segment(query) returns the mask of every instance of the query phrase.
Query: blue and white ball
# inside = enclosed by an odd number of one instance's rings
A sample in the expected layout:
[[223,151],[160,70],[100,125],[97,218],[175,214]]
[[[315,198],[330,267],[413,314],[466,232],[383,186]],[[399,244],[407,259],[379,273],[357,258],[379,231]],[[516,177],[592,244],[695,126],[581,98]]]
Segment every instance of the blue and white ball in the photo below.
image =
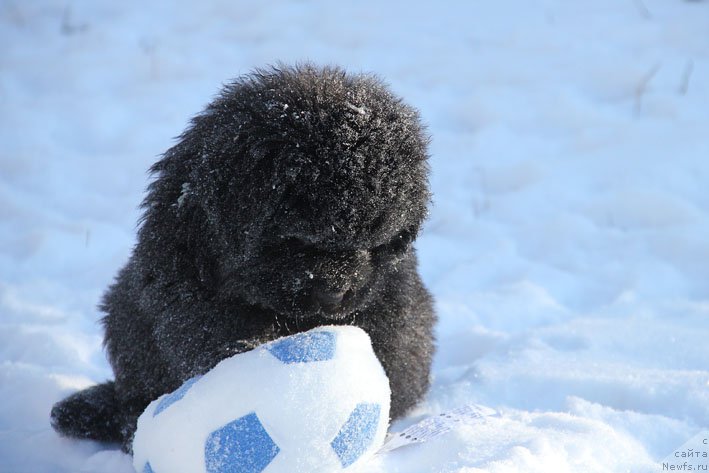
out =
[[222,361],[205,375],[188,380],[180,388],[153,401],[140,417],[133,445],[135,471],[142,473],[217,473],[336,472],[350,469],[363,462],[382,446],[388,425],[390,390],[388,380],[373,350],[368,335],[358,327],[321,327],[280,339]]

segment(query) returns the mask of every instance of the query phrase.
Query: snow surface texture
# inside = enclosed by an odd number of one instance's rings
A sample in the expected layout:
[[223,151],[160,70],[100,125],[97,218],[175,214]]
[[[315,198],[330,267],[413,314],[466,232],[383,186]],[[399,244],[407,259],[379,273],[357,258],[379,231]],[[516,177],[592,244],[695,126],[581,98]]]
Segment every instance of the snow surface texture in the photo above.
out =
[[112,377],[102,350],[96,303],[134,244],[137,207],[147,182],[145,170],[228,79],[273,61],[308,59],[381,74],[407,102],[419,107],[431,133],[433,205],[430,221],[417,243],[424,278],[435,296],[440,319],[433,385],[428,398],[406,419],[391,426],[397,431],[424,417],[474,402],[497,408],[502,416],[455,430],[435,440],[379,455],[364,472],[657,471],[661,459],[709,424],[709,106],[709,2],[676,0],[504,0],[496,2],[262,1],[181,2],[35,1],[6,0],[0,3],[0,335],[0,472],[132,472],[130,458],[104,445],[58,438],[47,424],[51,404],[76,389]]
[[134,466],[138,472],[146,471],[176,473],[221,473],[247,471],[270,473],[334,473],[340,471],[352,471],[374,454],[382,444],[388,427],[390,396],[389,382],[373,350],[368,335],[359,328],[346,326],[321,328],[279,339],[250,351],[224,360],[204,375],[187,381],[175,391],[152,402],[140,417],[134,441]]

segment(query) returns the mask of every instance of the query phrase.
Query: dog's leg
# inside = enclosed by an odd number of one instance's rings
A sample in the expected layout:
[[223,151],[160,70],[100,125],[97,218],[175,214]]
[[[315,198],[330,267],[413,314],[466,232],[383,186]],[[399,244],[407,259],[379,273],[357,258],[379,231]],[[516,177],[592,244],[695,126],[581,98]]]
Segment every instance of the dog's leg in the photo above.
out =
[[398,300],[399,304],[391,303],[373,307],[367,321],[362,326],[370,335],[374,349],[389,378],[391,391],[391,418],[395,419],[402,416],[424,398],[430,384],[430,370],[434,351],[433,326],[436,321],[431,298],[416,273],[408,283],[412,286],[406,296]]

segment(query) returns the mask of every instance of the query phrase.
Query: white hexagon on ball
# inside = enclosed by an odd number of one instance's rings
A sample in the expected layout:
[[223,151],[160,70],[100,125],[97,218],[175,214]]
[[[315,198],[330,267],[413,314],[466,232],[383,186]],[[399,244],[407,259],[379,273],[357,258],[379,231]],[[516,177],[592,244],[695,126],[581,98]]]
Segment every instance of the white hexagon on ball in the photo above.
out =
[[175,391],[152,402],[140,417],[133,445],[135,470],[142,473],[219,473],[336,472],[354,468],[375,452],[383,443],[388,425],[390,390],[388,380],[372,349],[368,335],[359,328],[346,326],[320,328],[286,337],[224,360],[203,376],[190,379]]

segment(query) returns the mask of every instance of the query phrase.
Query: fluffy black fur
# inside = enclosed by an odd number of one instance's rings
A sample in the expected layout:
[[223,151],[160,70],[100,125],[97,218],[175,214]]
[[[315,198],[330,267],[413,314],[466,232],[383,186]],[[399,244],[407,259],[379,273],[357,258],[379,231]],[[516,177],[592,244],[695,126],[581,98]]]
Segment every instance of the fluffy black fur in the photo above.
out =
[[51,413],[54,429],[68,436],[118,442],[129,452],[137,418],[150,401],[180,386],[184,380],[208,370],[221,360],[281,336],[327,324],[355,324],[368,332],[392,385],[392,418],[400,417],[426,393],[434,343],[431,329],[435,319],[430,296],[417,273],[416,253],[411,245],[427,212],[430,197],[427,180],[427,138],[416,111],[405,104],[372,75],[350,75],[340,69],[305,65],[259,70],[232,83],[191,124],[177,143],[151,169],[155,176],[143,205],[144,213],[133,254],[103,298],[105,344],[116,380],[81,391],[56,404]]

